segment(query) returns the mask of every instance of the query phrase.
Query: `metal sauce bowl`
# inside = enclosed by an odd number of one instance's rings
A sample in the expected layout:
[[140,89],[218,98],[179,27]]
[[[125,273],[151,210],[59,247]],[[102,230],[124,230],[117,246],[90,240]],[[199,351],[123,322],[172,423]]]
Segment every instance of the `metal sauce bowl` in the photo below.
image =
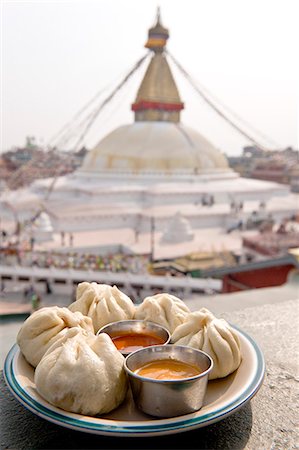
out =
[[[124,367],[129,379],[134,400],[138,408],[144,412],[153,416],[160,417],[172,417],[190,413],[198,410],[202,407],[207,388],[208,376],[213,366],[213,362],[210,356],[203,351],[194,349],[186,346],[161,345],[157,346],[147,347],[132,353],[126,358]],[[149,362],[158,360],[172,359],[187,363],[197,367],[202,372],[194,377],[169,380],[159,380],[138,375],[134,371]]]
[[[102,327],[96,334],[104,333],[108,334],[112,338],[123,334],[124,336],[126,333],[135,334],[146,334],[156,336],[162,340],[164,344],[157,344],[161,345],[169,344],[171,336],[169,331],[164,327],[158,324],[149,321],[141,320],[123,320],[119,321],[113,322]],[[132,352],[127,352],[124,350],[118,350],[126,357]]]

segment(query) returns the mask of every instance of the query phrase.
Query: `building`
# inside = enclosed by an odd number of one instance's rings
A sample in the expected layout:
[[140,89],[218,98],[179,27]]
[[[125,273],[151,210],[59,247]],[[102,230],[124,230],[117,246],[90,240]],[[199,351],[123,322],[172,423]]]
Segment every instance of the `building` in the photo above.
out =
[[278,183],[290,185],[292,192],[299,192],[299,154],[297,149],[297,151],[289,147],[283,150],[267,150],[261,149],[255,146],[246,146],[243,150],[243,155],[236,157],[228,157],[229,165],[242,176],[250,178],[254,178],[269,181],[273,181]]
[[78,233],[95,230],[106,230],[130,228],[138,234],[149,232],[164,232],[170,222],[179,212],[189,230],[187,238],[204,228],[219,227],[226,230],[231,229],[254,216],[264,218],[268,215],[278,220],[295,213],[297,206],[297,196],[289,194],[289,187],[277,183],[243,178],[229,167],[227,159],[223,153],[197,131],[181,123],[181,114],[185,107],[168,63],[165,49],[169,35],[168,31],[162,24],[158,12],[156,24],[150,29],[145,47],[151,51],[151,59],[132,106],[135,119],[133,123],[120,126],[105,137],[87,154],[81,167],[73,173],[55,178],[37,180],[27,189],[6,192],[0,197],[3,207],[3,216],[10,217],[12,206],[20,222],[28,221],[39,210],[44,210],[50,218],[54,232]]
[[299,263],[298,256],[298,249],[294,249],[280,257],[251,262],[242,265],[211,269],[202,274],[204,276],[222,280],[222,293],[228,293],[242,291],[251,291],[257,289],[268,287],[281,286],[287,281],[289,274],[295,270],[298,274]]
[[0,179],[6,183],[8,189],[19,189],[23,187],[27,187],[32,184],[35,180],[39,179],[65,175],[72,172],[81,165],[86,152],[84,148],[74,154],[69,154],[65,152],[54,149],[46,151],[36,146],[27,146],[18,148],[5,152],[0,160]]

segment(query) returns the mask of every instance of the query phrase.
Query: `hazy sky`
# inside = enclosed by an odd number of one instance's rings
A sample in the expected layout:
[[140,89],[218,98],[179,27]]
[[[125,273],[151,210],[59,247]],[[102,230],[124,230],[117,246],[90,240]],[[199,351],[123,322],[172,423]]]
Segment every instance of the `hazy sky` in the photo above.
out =
[[[141,56],[146,53],[144,45],[149,27],[154,24],[157,6],[161,7],[162,24],[171,31],[167,47],[192,77],[213,93],[216,98],[281,147],[292,146],[298,148],[298,16],[299,2],[295,0],[158,0],[7,1],[1,0],[1,151],[24,144],[26,135],[34,135],[39,143],[47,144],[52,136],[85,104],[101,89],[107,88],[98,102],[104,99]],[[182,122],[196,129],[223,151],[231,155],[239,154],[248,141],[239,135],[224,122],[208,107],[177,70],[173,68],[176,81],[186,108],[181,115]],[[134,121],[130,108],[145,68],[136,74],[97,120],[84,141],[89,148],[114,127]]]

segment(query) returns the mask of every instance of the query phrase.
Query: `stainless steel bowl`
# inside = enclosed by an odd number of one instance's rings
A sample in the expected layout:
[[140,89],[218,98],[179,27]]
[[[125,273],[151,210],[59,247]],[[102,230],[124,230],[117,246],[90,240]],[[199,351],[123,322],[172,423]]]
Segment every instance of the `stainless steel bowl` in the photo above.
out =
[[[213,362],[210,356],[202,351],[185,346],[163,345],[159,346],[147,347],[132,353],[126,358],[124,366],[130,382],[134,400],[138,408],[144,412],[153,416],[160,417],[172,417],[190,413],[198,410],[202,407],[207,387],[208,376],[213,366]],[[149,362],[161,359],[172,359],[187,363],[192,365],[198,367],[201,373],[193,377],[173,380],[160,380],[144,377],[134,373],[137,369]]]
[[[169,331],[164,327],[158,324],[149,321],[139,320],[123,320],[119,321],[113,322],[102,327],[96,334],[104,333],[108,334],[112,338],[124,334],[128,333],[139,334],[147,334],[156,336],[160,338],[164,343],[160,345],[164,345],[169,343],[171,336]],[[131,352],[127,352],[123,350],[119,350],[124,356],[128,356]]]

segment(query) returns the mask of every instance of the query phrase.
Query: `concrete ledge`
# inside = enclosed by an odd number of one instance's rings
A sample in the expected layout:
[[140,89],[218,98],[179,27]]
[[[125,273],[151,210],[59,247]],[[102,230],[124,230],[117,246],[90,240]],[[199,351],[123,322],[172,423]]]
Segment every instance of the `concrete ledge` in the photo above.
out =
[[25,409],[12,395],[5,384],[1,373],[0,380],[0,447],[19,449],[55,449],[59,448],[88,449],[96,448],[109,449],[219,449],[223,450],[240,449],[290,449],[297,448],[298,436],[296,409],[296,396],[298,392],[298,320],[299,300],[283,301],[271,304],[271,297],[269,303],[254,307],[240,307],[238,311],[225,311],[221,315],[253,337],[260,346],[265,356],[267,370],[263,385],[255,397],[241,409],[225,419],[210,426],[178,434],[148,438],[116,438],[86,434],[57,426],[38,417]]
[[26,304],[22,304],[14,302],[0,302],[0,317],[2,316],[7,317],[5,316],[24,315],[29,315],[31,312],[31,305],[27,303]]

